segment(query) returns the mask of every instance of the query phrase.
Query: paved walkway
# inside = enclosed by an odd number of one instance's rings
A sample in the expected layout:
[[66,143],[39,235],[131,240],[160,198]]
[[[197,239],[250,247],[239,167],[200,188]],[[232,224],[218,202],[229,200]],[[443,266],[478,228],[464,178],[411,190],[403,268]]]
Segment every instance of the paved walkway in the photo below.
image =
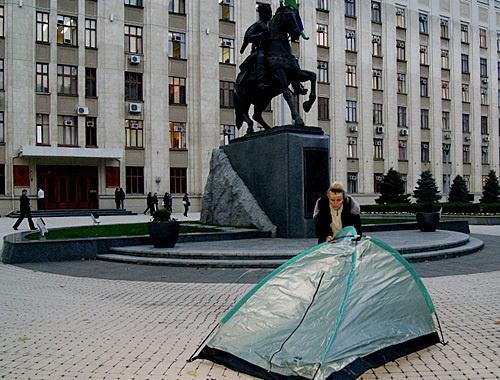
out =
[[[183,270],[176,271],[179,281],[167,282],[166,274],[154,273],[158,277],[153,282],[146,270],[163,268],[141,266],[143,281],[115,280],[55,274],[8,265],[0,265],[0,379],[84,379],[213,380],[253,379],[207,361],[185,362],[222,316],[248,291],[263,273],[257,274],[255,279],[230,277],[234,270],[216,271],[193,270],[189,274]],[[455,259],[459,264],[449,264],[451,260],[423,263],[421,271],[448,267],[449,275],[423,278],[437,309],[449,345],[437,345],[410,355],[364,374],[360,379],[408,379],[471,380],[500,378],[500,269],[493,267],[498,261],[500,226],[472,226],[472,232],[482,234],[488,247],[482,252]],[[106,264],[116,265],[124,273],[136,272],[136,266],[86,261],[84,265],[92,263],[94,269],[100,266],[103,276],[107,271]],[[46,220],[48,226],[92,223],[79,218]],[[14,220],[0,217],[0,235],[7,233]],[[135,221],[129,217],[113,220],[108,223]],[[213,281],[198,282],[210,271]],[[60,265],[70,267],[80,262],[70,262]],[[467,274],[475,264],[475,274]],[[134,220],[148,219],[139,214]],[[492,265],[480,267],[484,260]],[[191,281],[180,281],[187,276]]]

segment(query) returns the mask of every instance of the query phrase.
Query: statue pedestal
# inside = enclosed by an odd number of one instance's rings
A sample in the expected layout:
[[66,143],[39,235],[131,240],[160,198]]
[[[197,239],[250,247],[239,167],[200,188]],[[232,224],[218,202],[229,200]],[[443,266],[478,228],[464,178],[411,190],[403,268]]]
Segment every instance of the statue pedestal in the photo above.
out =
[[262,209],[273,223],[278,227],[278,237],[291,238],[306,238],[315,237],[315,222],[312,218],[315,204],[318,198],[325,194],[330,184],[329,173],[329,139],[320,128],[308,127],[281,126],[265,131],[255,133],[233,140],[229,145],[220,147],[228,157],[233,167],[255,198]]

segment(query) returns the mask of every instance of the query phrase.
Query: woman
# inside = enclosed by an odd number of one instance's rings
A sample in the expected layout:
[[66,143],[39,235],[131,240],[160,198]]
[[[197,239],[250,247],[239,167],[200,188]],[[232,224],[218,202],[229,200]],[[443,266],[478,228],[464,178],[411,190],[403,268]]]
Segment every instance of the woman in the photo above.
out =
[[354,200],[351,196],[347,195],[341,183],[335,181],[329,188],[326,194],[319,199],[316,204],[313,217],[316,221],[316,234],[318,238],[318,244],[326,241],[333,244],[335,241],[334,237],[341,229],[347,226],[354,226],[358,235],[362,235],[360,216],[360,208],[359,203]]
[[149,209],[151,215],[152,215],[154,211],[154,207],[152,202],[153,200],[152,193],[150,192],[148,192],[146,201],[147,205],[147,207],[144,212],[145,215]]
[[183,197],[184,215],[186,218],[188,215],[188,214],[190,203],[188,193],[185,193],[184,197]]

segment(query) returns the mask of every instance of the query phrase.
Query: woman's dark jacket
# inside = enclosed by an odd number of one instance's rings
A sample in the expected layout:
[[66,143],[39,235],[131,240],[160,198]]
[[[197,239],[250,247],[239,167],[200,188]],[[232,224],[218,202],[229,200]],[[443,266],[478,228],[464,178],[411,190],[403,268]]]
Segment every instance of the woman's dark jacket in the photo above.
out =
[[[326,241],[327,236],[334,236],[331,228],[332,218],[330,209],[328,196],[326,194],[319,199],[318,200],[314,212],[314,218],[316,221],[316,235],[318,238],[318,244]],[[343,207],[341,215],[342,227],[343,228],[347,226],[354,226],[359,236],[362,232],[360,216],[360,205],[352,197],[348,196],[343,203]]]

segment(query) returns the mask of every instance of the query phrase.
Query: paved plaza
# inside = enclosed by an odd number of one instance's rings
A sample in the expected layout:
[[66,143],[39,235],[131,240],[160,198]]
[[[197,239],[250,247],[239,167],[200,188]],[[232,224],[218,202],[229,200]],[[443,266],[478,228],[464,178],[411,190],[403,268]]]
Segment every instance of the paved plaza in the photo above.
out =
[[[221,318],[267,272],[255,270],[223,270],[171,268],[108,263],[92,261],[40,264],[36,267],[0,265],[0,379],[87,379],[214,380],[253,379],[210,362],[199,360],[190,363],[186,361]],[[448,344],[433,346],[366,373],[359,379],[412,379],[467,380],[500,378],[500,247],[500,226],[471,226],[472,232],[485,238],[486,247],[482,252],[450,260],[414,264],[430,293],[436,307]],[[49,227],[90,224],[90,218],[56,218],[46,221]],[[147,217],[139,215],[134,217],[103,217],[103,223],[146,221]],[[0,235],[11,233],[12,218],[0,218]],[[56,273],[48,273],[51,266],[57,267]],[[111,278],[106,278],[108,272],[112,273]]]

